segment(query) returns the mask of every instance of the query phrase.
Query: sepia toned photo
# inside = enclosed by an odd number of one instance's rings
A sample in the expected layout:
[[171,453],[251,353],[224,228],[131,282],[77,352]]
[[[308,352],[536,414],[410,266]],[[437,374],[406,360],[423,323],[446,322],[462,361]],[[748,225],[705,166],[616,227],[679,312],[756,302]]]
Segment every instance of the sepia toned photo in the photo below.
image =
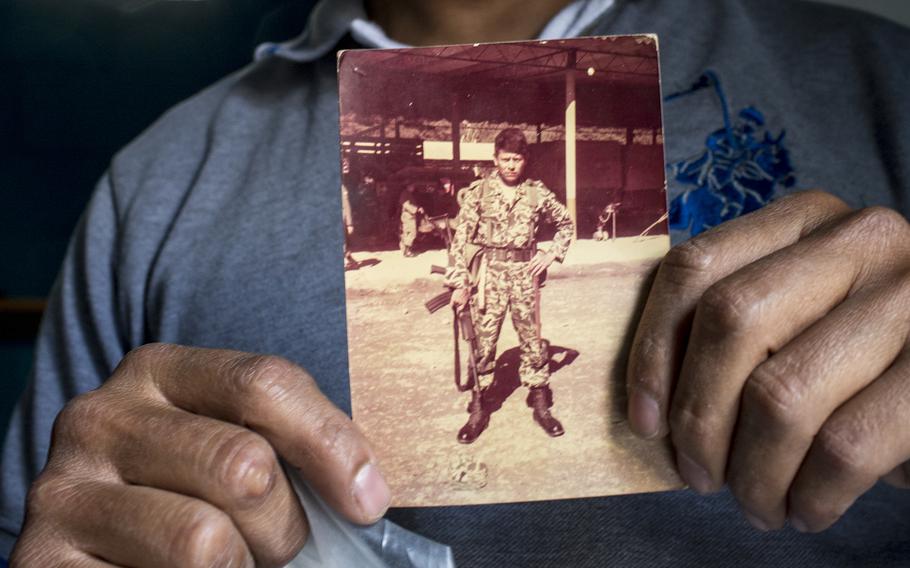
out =
[[650,277],[669,246],[657,40],[652,36],[617,36],[580,39],[342,52],[339,56],[342,194],[349,359],[353,418],[374,446],[398,507],[548,500],[663,490],[680,486],[667,443],[642,441],[631,433],[625,419],[625,360]]

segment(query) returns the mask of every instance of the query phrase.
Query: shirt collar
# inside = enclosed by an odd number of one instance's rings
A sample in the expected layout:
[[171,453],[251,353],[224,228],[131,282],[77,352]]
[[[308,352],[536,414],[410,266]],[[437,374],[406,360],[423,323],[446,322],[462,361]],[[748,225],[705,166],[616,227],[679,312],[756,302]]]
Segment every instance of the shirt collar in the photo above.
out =
[[[494,194],[502,196],[504,195],[504,191],[503,186],[507,185],[502,179],[498,171],[494,170],[488,177],[488,187],[492,189]],[[519,184],[515,188],[516,192],[515,197],[522,196],[527,191],[526,187],[530,180],[526,175]]]
[[[257,60],[273,55],[301,63],[313,61],[331,52],[344,36],[350,33],[354,39],[365,47],[378,48],[395,48],[410,47],[393,40],[374,22],[369,20],[362,0],[320,0],[313,9],[304,32],[296,38],[284,43],[266,43],[257,47],[255,55]],[[574,0],[554,16],[543,29],[537,39],[551,39],[584,35],[618,0]]]

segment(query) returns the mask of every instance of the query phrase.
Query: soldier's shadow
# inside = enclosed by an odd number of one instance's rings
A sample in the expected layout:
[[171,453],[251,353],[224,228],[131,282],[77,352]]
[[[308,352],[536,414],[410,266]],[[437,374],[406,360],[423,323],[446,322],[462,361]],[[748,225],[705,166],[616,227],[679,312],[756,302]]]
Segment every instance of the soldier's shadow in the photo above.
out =
[[[490,413],[496,412],[502,405],[521,385],[519,373],[520,361],[520,351],[518,347],[514,347],[502,352],[497,359],[493,382],[484,394],[485,405]],[[573,349],[554,345],[549,345],[548,356],[549,371],[551,376],[564,367],[569,365],[579,356],[579,352]]]
[[356,259],[353,263],[345,265],[345,271],[358,270],[360,269],[377,265],[381,263],[381,260],[376,258],[369,258],[357,261]]

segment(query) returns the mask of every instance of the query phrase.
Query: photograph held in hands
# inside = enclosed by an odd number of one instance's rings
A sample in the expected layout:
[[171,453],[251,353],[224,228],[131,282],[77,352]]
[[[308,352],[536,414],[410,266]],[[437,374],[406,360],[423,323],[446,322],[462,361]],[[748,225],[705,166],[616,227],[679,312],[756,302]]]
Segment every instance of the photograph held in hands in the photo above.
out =
[[680,487],[667,441],[643,441],[632,435],[625,416],[624,364],[651,274],[669,248],[657,38],[643,35],[397,49],[344,51],[339,54],[340,128],[349,362],[353,417],[375,448],[396,506],[427,506],[531,501],[656,491]]

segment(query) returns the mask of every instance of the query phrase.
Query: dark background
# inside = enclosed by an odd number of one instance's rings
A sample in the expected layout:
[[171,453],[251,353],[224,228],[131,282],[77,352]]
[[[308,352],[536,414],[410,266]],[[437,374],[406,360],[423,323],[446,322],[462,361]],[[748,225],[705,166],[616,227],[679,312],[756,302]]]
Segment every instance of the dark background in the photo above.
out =
[[[281,41],[300,34],[314,0],[189,0],[162,2],[129,0],[14,0],[0,3],[0,279],[0,301],[47,297],[64,254],[69,237],[96,183],[106,169],[112,156],[171,106],[251,61],[255,46],[264,41]],[[0,311],[0,432],[4,431],[31,364],[33,347],[34,307],[13,315],[7,302]]]

